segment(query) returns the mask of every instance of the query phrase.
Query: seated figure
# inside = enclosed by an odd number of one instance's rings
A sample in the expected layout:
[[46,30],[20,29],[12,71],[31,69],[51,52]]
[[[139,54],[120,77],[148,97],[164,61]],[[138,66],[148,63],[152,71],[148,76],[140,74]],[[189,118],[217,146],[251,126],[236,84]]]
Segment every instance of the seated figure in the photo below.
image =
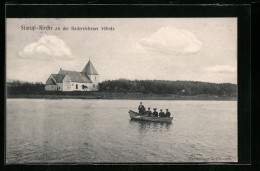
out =
[[165,113],[161,110],[163,109],[160,109],[159,117],[166,117]]
[[168,110],[167,108],[166,111],[166,117],[170,117],[171,115],[171,114]]
[[148,111],[146,111],[146,116],[151,117],[152,117],[152,112],[150,111],[150,107],[148,107]]
[[156,108],[152,109],[154,110],[153,115],[153,117],[158,117],[158,111],[157,113]]

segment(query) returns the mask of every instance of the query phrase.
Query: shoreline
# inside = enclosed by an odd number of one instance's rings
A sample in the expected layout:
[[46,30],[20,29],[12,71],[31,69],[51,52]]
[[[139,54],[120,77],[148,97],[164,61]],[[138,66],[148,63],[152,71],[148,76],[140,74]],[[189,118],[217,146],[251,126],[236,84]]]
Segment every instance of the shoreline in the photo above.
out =
[[111,100],[116,99],[121,100],[119,99],[126,100],[205,100],[210,101],[208,100],[217,101],[236,101],[238,97],[230,97],[228,96],[222,97],[211,95],[205,95],[185,96],[169,94],[134,94],[114,93],[91,93],[89,94],[77,94],[79,95],[71,94],[14,94],[8,95],[7,93],[6,97],[7,99],[18,98],[39,99],[96,99]]

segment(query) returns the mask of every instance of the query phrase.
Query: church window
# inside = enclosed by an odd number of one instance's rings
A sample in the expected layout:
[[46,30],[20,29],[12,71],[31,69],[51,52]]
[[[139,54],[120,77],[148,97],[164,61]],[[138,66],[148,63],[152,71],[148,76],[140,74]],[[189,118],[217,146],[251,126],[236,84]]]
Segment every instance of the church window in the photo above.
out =
[[95,84],[93,84],[93,88],[95,88]]
[[95,77],[95,82],[96,80],[96,75]]
[[76,89],[78,89],[78,84],[76,84]]

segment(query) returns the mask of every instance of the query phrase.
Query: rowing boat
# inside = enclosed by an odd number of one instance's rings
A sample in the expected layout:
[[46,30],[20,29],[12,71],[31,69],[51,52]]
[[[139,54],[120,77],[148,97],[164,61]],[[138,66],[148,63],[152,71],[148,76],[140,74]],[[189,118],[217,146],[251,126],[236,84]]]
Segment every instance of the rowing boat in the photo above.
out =
[[128,112],[131,119],[136,120],[146,121],[159,122],[172,123],[173,117],[149,117],[144,115],[140,115],[140,114],[131,110],[128,111],[130,112]]

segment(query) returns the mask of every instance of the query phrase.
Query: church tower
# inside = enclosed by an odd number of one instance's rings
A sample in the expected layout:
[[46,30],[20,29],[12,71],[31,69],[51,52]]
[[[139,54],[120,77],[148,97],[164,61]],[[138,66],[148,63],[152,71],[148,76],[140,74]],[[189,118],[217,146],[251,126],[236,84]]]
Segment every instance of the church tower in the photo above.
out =
[[93,90],[97,90],[98,88],[99,79],[99,75],[95,68],[94,67],[91,61],[89,60],[85,67],[83,68],[82,73],[88,74],[87,75],[92,82],[93,84]]

